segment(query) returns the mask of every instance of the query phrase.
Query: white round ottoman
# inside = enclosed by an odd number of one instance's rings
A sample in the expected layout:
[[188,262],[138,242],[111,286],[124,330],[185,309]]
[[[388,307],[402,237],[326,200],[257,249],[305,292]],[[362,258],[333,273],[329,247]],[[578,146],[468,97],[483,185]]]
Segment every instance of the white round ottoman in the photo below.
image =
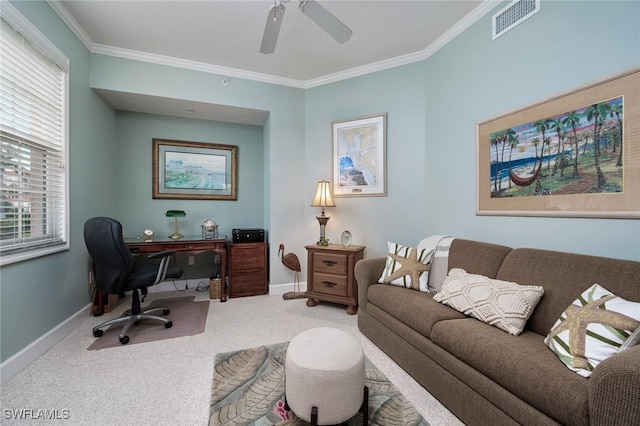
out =
[[298,417],[313,424],[325,425],[341,423],[351,418],[363,408],[366,416],[368,402],[363,403],[368,390],[364,387],[365,373],[365,363],[363,351],[359,342],[347,332],[335,328],[321,327],[304,331],[295,337],[290,343],[287,349],[285,367],[285,392],[287,405]]

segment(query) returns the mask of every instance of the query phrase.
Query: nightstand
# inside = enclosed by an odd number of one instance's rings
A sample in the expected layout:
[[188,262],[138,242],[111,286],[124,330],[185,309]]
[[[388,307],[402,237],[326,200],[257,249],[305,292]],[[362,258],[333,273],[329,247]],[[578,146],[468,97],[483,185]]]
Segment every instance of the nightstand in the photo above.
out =
[[354,275],[354,269],[355,263],[363,258],[365,246],[353,246],[345,247],[334,243],[327,246],[313,245],[305,246],[308,253],[307,287],[306,296],[308,297],[307,306],[311,307],[316,305],[317,300],[347,305],[347,313],[353,315],[357,313],[357,285]]

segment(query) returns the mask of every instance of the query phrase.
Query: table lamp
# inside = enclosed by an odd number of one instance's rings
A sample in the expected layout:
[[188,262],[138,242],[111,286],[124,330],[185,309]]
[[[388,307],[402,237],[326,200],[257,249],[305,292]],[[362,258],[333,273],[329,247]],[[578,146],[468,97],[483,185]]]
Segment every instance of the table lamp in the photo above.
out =
[[325,237],[325,230],[326,224],[331,217],[325,215],[324,207],[335,207],[335,203],[332,199],[330,191],[330,182],[323,180],[318,182],[315,196],[311,205],[313,207],[322,207],[321,215],[316,217],[320,225],[320,238],[316,245],[327,246],[329,241]]
[[185,211],[179,210],[169,210],[165,213],[167,217],[173,217],[174,219],[174,233],[168,237],[174,240],[178,240],[184,237],[182,234],[178,233],[178,217],[185,217],[186,215]]

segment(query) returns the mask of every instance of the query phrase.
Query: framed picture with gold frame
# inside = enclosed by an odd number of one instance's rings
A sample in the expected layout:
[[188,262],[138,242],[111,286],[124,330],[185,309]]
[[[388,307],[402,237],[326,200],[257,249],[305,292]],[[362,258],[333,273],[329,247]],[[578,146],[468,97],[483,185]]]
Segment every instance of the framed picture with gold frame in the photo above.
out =
[[477,129],[477,215],[637,218],[640,217],[640,68],[574,90],[478,124]]
[[237,146],[198,142],[193,142],[159,139],[153,138],[152,176],[153,198],[158,199],[226,200],[237,200]]

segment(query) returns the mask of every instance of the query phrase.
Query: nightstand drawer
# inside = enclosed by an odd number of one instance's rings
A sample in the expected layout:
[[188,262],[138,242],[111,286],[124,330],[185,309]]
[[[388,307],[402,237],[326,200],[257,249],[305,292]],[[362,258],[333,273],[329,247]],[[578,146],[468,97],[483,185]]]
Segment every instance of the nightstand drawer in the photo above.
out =
[[323,253],[316,253],[314,257],[314,263],[313,267],[315,272],[319,272],[342,275],[346,275],[347,271],[347,257],[341,254]]
[[322,293],[340,296],[347,296],[347,277],[338,275],[318,273],[313,273],[314,291]]

